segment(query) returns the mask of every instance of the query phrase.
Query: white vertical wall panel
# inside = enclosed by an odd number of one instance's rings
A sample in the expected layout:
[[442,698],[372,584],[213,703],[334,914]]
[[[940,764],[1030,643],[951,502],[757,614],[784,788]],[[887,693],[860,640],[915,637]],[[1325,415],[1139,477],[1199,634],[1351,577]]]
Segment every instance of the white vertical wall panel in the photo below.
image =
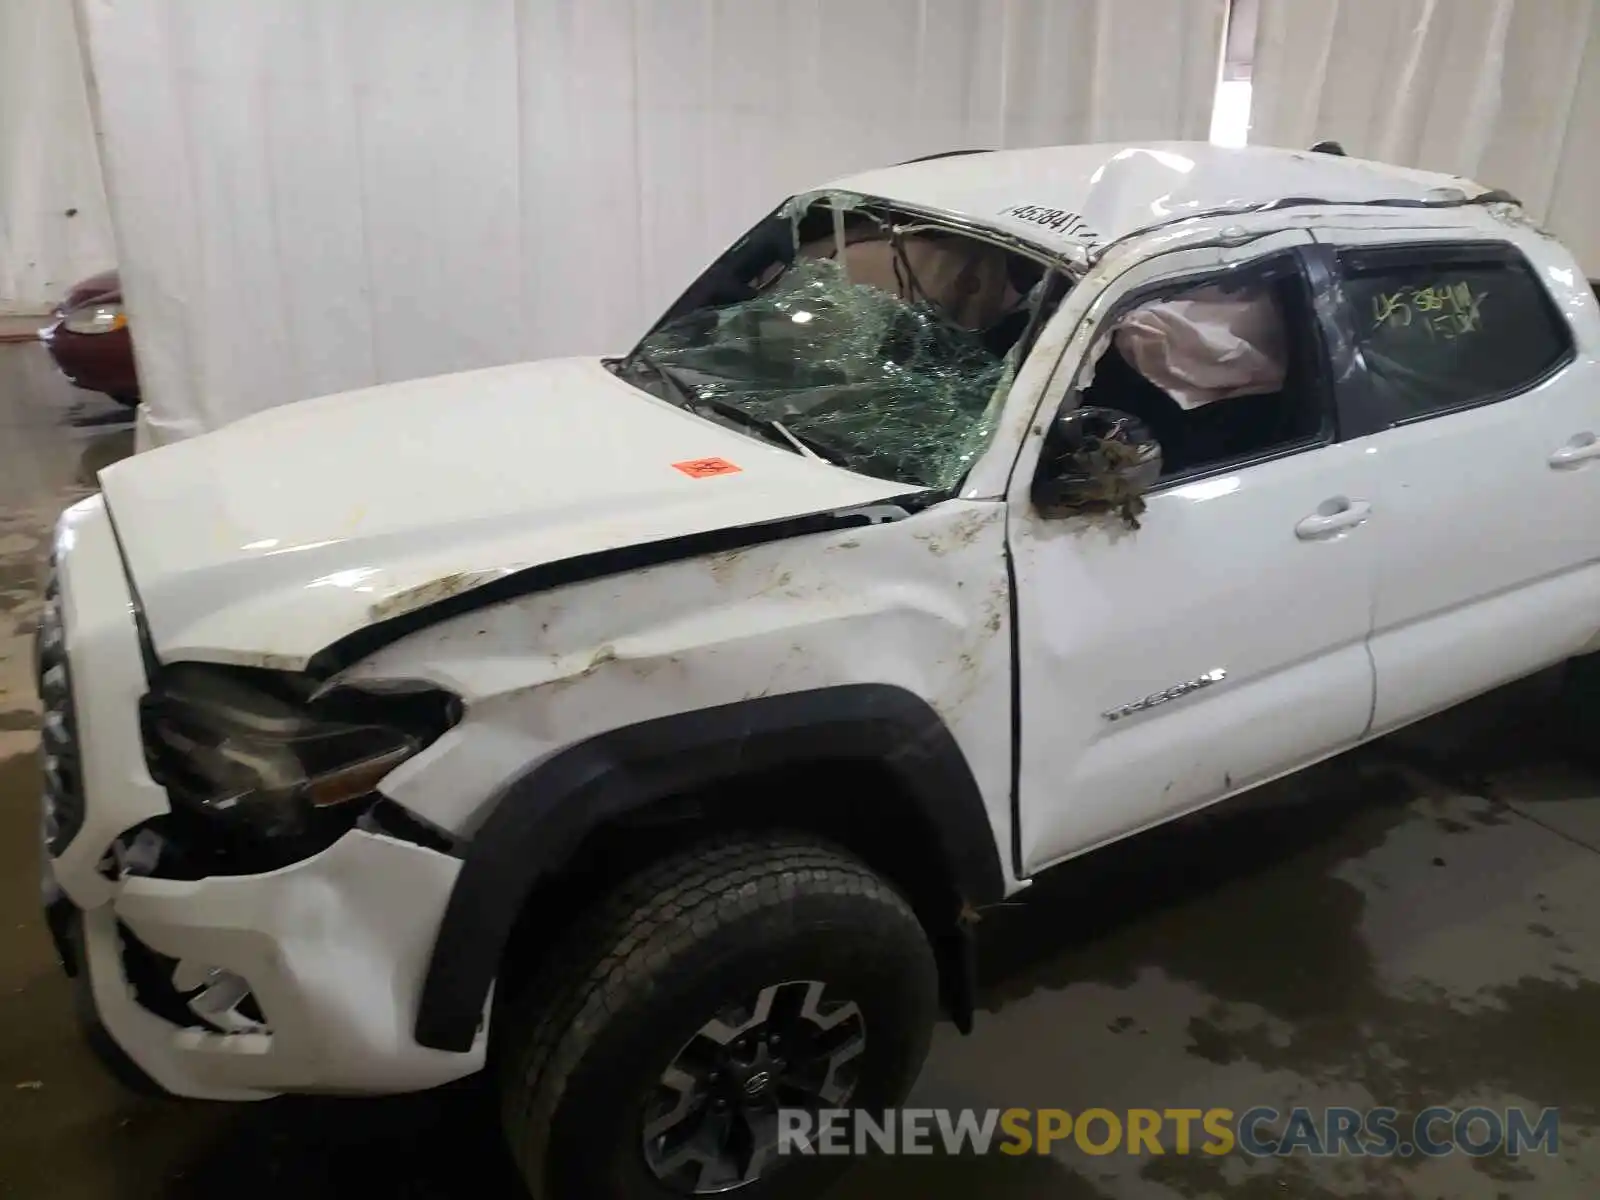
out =
[[110,267],[114,260],[108,215],[73,10],[64,0],[0,0],[0,314],[44,312],[79,278]]
[[1577,252],[1592,275],[1600,275],[1600,208],[1594,203],[1600,172],[1593,149],[1600,134],[1600,0],[1261,0],[1250,141],[1303,147],[1325,137],[1339,140],[1351,154],[1462,174],[1511,192]]
[[1222,0],[235,0],[80,0],[100,97],[108,176],[150,420],[158,438],[184,436],[273,405],[333,390],[550,354],[601,352],[625,347],[715,252],[789,193],[861,168],[941,150],[1106,139],[1206,136],[1225,6]]

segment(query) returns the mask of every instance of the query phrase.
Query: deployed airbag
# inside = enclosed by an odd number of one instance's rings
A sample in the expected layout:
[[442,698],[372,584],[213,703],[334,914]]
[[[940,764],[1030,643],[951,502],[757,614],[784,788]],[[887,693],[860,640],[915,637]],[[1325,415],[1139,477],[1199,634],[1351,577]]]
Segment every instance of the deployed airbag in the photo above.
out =
[[1286,335],[1280,311],[1270,290],[1259,287],[1231,293],[1217,286],[1208,286],[1135,308],[1117,322],[1114,337],[1117,350],[1144,377],[1163,390],[1186,411],[1228,398],[1281,391],[1287,368]]

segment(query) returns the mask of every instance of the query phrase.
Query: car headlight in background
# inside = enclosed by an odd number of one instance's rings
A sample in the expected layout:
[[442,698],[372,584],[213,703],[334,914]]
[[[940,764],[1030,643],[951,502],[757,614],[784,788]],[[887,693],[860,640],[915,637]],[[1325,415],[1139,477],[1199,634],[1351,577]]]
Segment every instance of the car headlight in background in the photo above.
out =
[[99,334],[108,333],[127,327],[127,319],[121,304],[92,304],[67,313],[62,326],[69,332],[80,334]]
[[298,674],[182,662],[163,669],[157,687],[144,699],[143,719],[146,754],[154,777],[167,789],[175,809],[205,820],[228,839],[254,845],[275,844],[289,857],[314,852],[346,833],[375,798],[377,783],[397,766],[423,749],[461,718],[459,699],[428,684],[388,684],[380,691],[341,686],[322,693],[316,681]]

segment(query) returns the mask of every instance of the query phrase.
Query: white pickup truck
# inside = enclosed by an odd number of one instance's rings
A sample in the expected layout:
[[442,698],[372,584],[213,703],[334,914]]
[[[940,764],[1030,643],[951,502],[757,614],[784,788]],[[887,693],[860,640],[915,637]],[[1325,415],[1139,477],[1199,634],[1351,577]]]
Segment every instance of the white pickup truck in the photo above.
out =
[[778,1109],[893,1106],[917,1074],[938,1011],[971,1025],[975,919],[1053,865],[1323,759],[1512,679],[1594,651],[1600,623],[1600,315],[1579,264],[1508,198],[1465,181],[1318,153],[1157,143],[952,155],[860,175],[787,201],[719,258],[626,356],[503,366],[296,403],[116,465],[59,524],[40,635],[46,906],[94,1042],[123,1077],[182,1096],[246,1100],[284,1092],[384,1093],[496,1071],[512,1150],[534,1195],[610,1200],[803,1187],[835,1161],[775,1154]]

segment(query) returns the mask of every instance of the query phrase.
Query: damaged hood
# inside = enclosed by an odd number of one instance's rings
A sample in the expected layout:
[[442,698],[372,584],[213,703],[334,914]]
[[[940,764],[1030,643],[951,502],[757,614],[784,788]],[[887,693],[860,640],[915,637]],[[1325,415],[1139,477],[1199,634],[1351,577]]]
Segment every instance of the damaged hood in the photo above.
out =
[[340,637],[529,568],[601,551],[867,504],[906,494],[906,485],[854,474],[685,412],[615,378],[597,359],[568,359],[516,365],[394,384],[283,406],[203,436],[135,456],[100,473],[104,494],[158,656],[296,669]]

